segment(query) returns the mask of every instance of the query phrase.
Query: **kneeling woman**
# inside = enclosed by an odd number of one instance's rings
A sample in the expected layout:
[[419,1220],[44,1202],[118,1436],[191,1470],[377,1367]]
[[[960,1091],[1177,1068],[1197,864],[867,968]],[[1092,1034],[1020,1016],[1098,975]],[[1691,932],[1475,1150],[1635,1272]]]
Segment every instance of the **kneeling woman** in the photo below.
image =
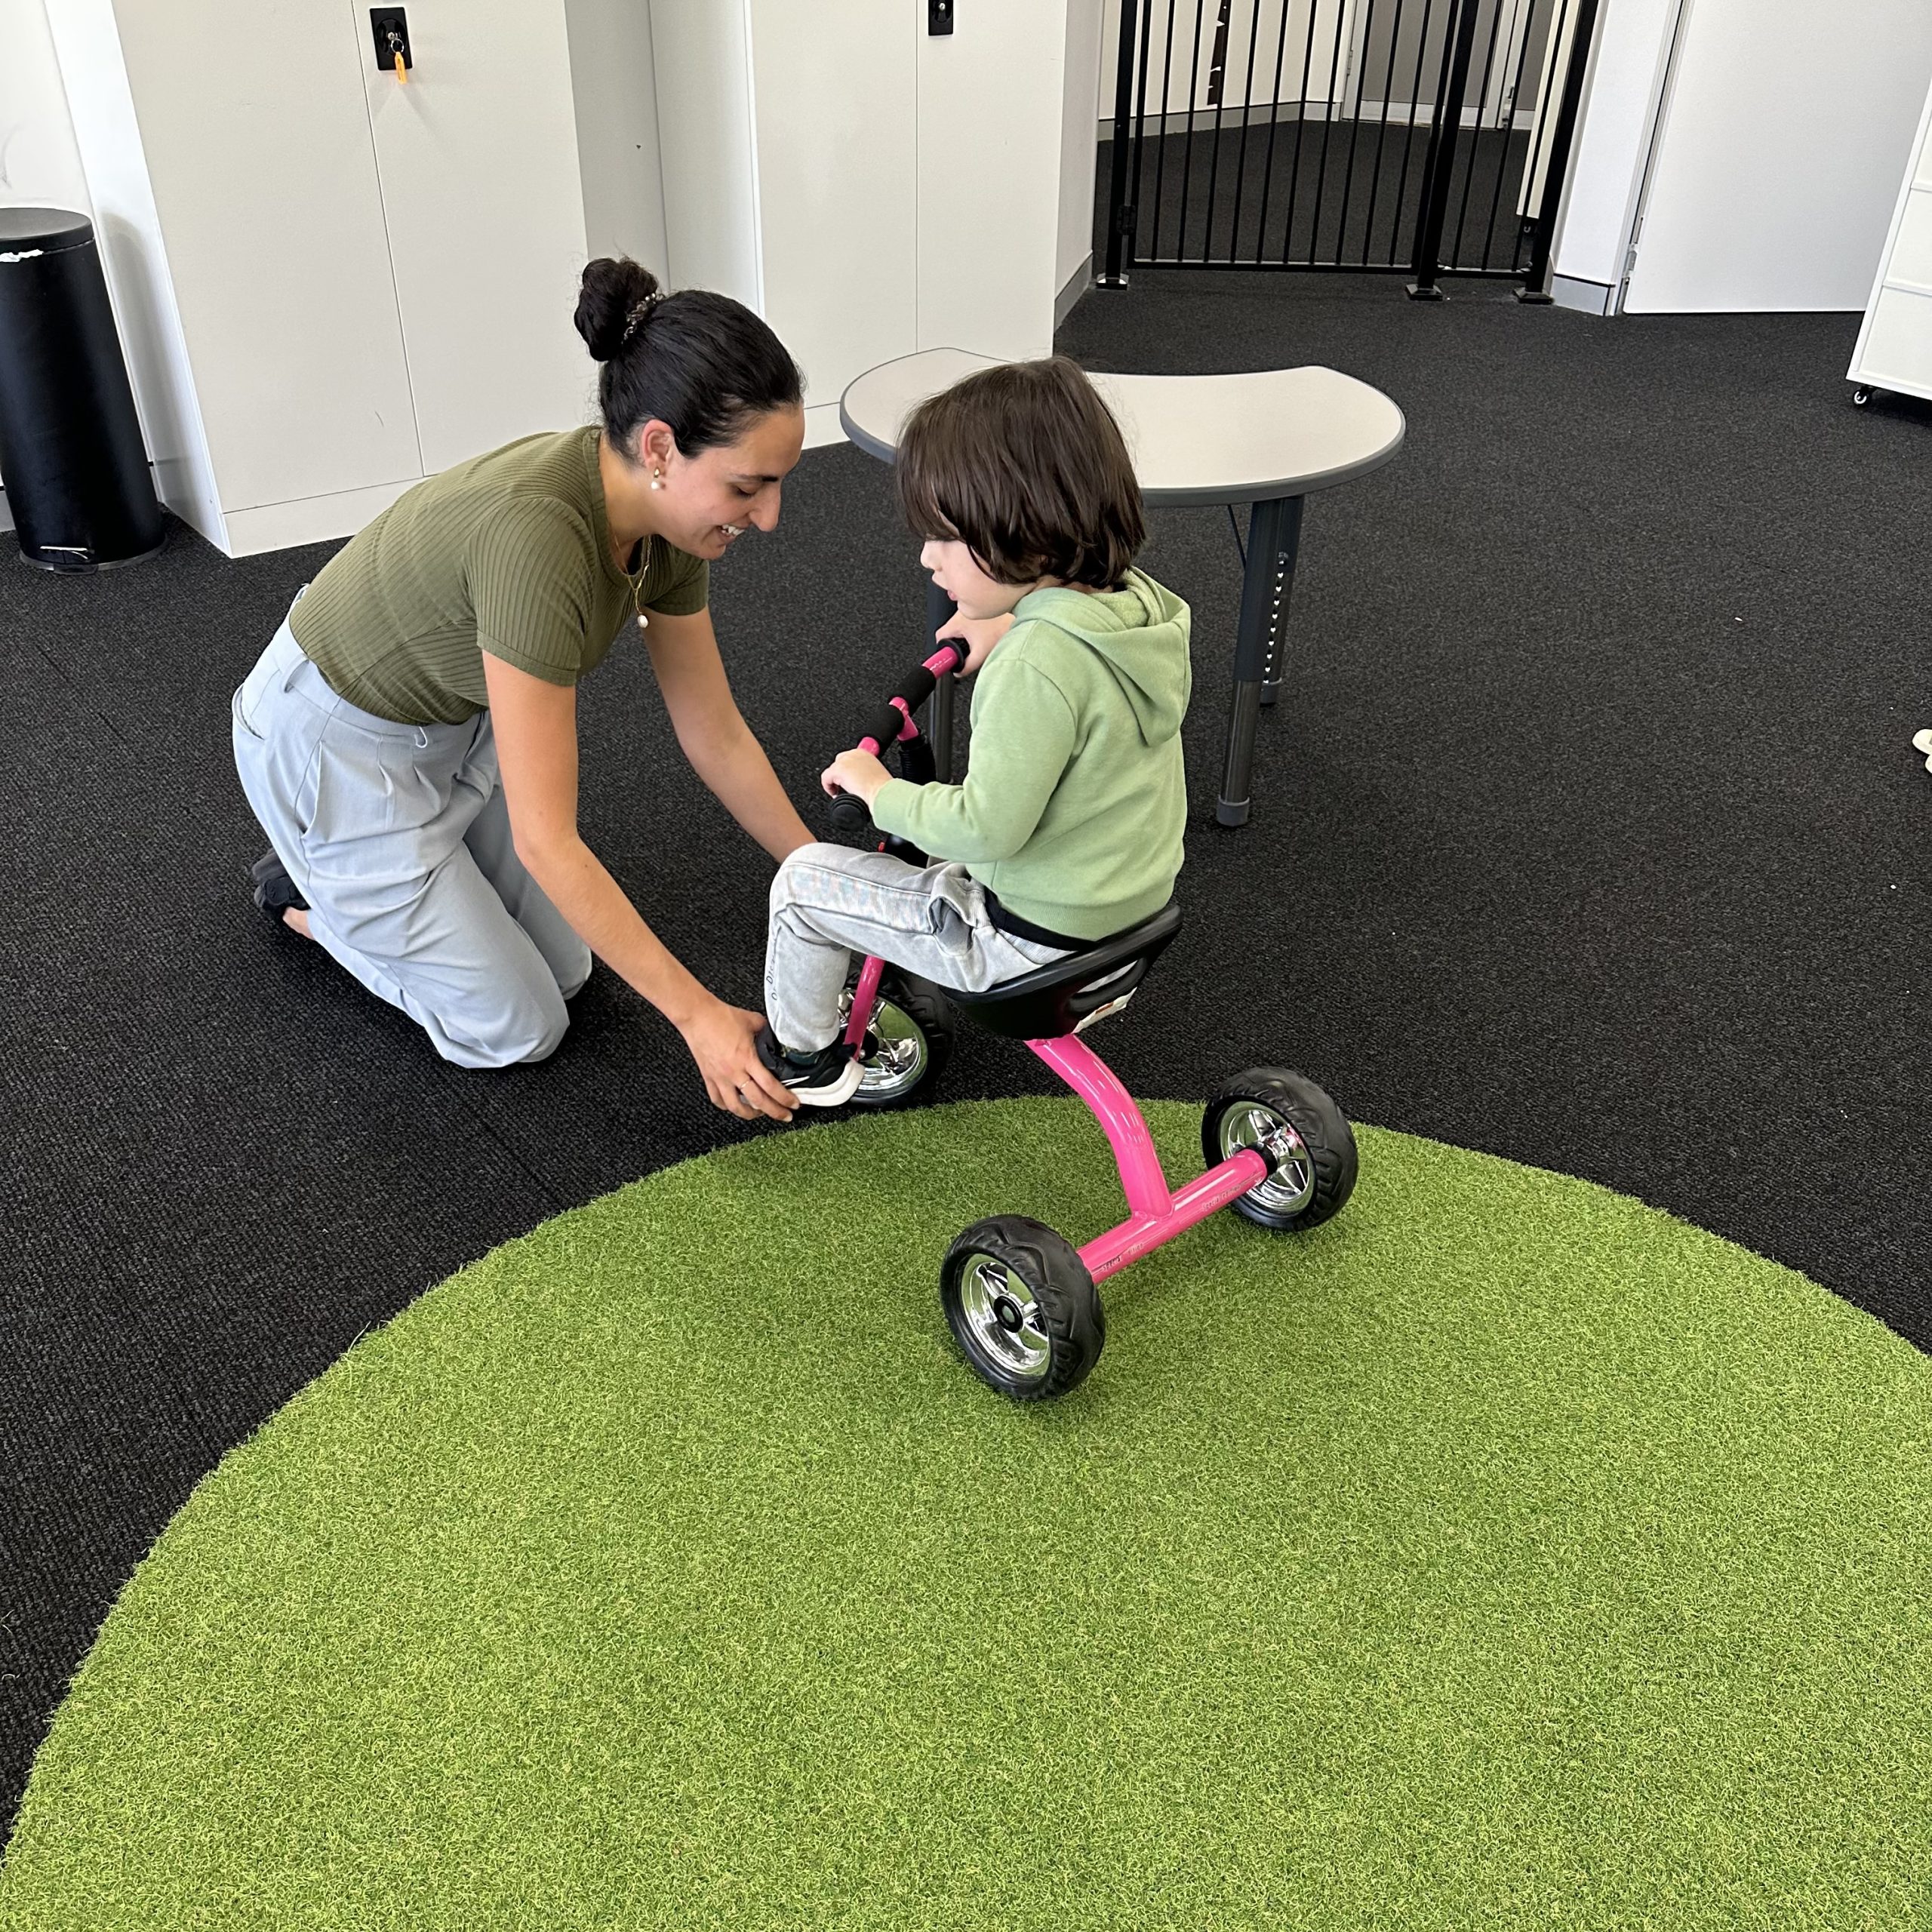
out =
[[601,369],[601,426],[528,437],[415,485],[333,558],[302,594],[233,700],[233,737],[241,780],[273,848],[254,867],[257,901],[325,947],[365,985],[419,1022],[445,1058],[469,1067],[500,1067],[551,1054],[568,1024],[565,1006],[598,956],[678,1028],[716,1105],[741,1115],[787,1116],[795,1103],[754,1049],[761,1019],[711,995],[661,943],[578,833],[575,687],[629,625],[639,626],[680,744],[695,771],[746,831],[777,860],[811,838],[731,698],[707,610],[707,566],[750,525],[771,531],[803,439],[801,383],[794,362],[765,323],[730,298],[698,290],[666,294],[638,264],[600,260],[586,269],[575,319]]

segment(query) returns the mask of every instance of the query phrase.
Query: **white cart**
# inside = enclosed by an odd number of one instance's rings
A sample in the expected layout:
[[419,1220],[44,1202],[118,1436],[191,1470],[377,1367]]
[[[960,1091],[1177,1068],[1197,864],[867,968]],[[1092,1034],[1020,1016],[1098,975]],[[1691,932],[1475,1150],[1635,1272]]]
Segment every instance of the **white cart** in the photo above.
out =
[[1877,279],[1847,377],[1855,384],[1853,401],[1862,407],[1883,390],[1932,398],[1932,95],[1929,97],[1918,127]]

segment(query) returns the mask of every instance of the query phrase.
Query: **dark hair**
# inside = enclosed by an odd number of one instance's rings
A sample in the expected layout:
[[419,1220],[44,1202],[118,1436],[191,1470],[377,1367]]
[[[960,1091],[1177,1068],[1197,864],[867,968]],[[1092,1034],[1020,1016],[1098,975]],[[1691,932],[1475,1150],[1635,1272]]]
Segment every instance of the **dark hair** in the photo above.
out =
[[1024,583],[1045,576],[1100,589],[1118,587],[1146,537],[1143,507],[1131,460],[1115,419],[1078,365],[1063,356],[1007,364],[977,372],[918,406],[902,429],[894,466],[900,505],[915,532],[929,539],[964,540],[989,575],[1002,583]]
[[669,425],[679,452],[685,455],[734,441],[749,421],[771,411],[802,405],[803,383],[798,367],[771,328],[753,312],[728,296],[700,289],[664,292],[651,271],[629,258],[598,258],[585,267],[574,323],[601,368],[598,392],[605,434],[625,456],[635,459],[637,432],[654,418]]

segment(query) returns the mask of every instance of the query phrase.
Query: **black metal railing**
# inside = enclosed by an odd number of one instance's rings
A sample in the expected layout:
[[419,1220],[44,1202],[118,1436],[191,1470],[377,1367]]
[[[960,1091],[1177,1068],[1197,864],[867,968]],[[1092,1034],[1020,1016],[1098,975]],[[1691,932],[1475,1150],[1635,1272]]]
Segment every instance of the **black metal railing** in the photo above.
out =
[[1600,0],[1121,0],[1103,281],[1118,285],[1134,266],[1404,272],[1418,298],[1439,300],[1442,275],[1517,278],[1527,299],[1541,299]]

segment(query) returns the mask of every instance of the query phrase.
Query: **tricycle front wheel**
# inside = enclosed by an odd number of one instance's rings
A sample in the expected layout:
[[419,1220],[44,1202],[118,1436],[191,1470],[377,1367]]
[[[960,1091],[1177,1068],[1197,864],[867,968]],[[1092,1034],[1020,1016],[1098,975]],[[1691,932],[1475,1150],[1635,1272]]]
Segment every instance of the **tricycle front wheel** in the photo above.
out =
[[[861,1081],[848,1103],[855,1108],[884,1110],[912,1106],[929,1099],[951,1056],[955,1033],[955,1016],[943,989],[915,975],[888,969],[880,982],[878,997],[860,1052]],[[841,1019],[850,1012],[850,992],[841,1002]]]

